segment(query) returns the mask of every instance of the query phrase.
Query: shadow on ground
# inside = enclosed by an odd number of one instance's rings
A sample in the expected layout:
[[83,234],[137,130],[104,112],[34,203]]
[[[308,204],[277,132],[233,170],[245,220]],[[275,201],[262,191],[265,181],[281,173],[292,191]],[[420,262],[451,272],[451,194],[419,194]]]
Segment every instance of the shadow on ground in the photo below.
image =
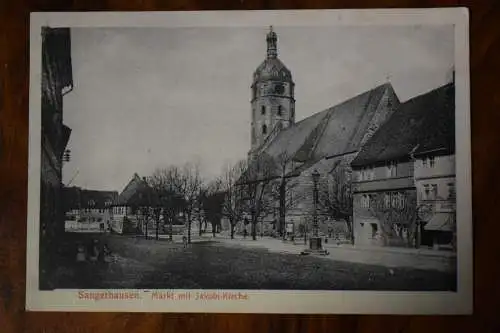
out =
[[456,290],[456,278],[454,274],[435,271],[406,268],[388,268],[380,266],[335,261],[318,257],[289,254],[272,253],[264,249],[228,246],[215,242],[194,243],[185,248],[179,243],[173,243],[163,240],[148,240],[118,235],[71,235],[68,239],[68,244],[78,239],[97,237],[108,244],[114,254],[113,261],[106,263],[85,263],[78,265],[74,262],[70,248],[66,249],[66,255],[52,275],[52,285],[56,288],[93,289],[114,289],[123,288],[146,289],[254,289],[281,290],[285,289],[302,290],[365,290],[452,291]]

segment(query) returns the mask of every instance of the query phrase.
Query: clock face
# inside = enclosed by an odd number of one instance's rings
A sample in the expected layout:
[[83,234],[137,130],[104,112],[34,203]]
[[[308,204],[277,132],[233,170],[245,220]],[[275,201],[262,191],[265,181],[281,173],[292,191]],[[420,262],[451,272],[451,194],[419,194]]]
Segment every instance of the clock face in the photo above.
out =
[[276,84],[274,87],[274,92],[277,94],[283,94],[284,92],[284,86],[281,84]]

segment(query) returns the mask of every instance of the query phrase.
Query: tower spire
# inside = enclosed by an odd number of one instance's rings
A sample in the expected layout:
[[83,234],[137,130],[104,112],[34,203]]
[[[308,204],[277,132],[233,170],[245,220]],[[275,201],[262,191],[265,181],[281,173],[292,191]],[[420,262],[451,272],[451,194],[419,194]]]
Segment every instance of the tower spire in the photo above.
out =
[[277,34],[273,31],[273,27],[271,24],[269,32],[266,37],[267,45],[267,58],[276,58],[277,56]]

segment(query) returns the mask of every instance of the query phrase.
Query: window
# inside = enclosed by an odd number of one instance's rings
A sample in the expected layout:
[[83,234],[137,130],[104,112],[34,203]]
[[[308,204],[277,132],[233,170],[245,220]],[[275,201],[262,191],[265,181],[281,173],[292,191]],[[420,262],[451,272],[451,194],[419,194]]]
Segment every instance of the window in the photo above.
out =
[[397,166],[396,162],[389,162],[386,166],[386,175],[388,178],[391,177],[395,177],[396,175]]
[[278,105],[277,111],[277,115],[280,116],[282,116],[282,106],[280,105]]
[[261,107],[261,115],[265,115],[266,111],[266,108],[263,104]]
[[431,168],[435,167],[435,157],[433,156],[429,156],[431,157],[427,157],[423,158],[422,162],[422,166],[425,167],[431,167]]
[[452,200],[456,199],[456,194],[455,183],[453,182],[451,182],[447,184],[448,186],[448,199],[452,199]]
[[364,208],[370,208],[371,204],[371,195],[364,194],[361,198],[361,207]]
[[436,157],[432,156],[430,157],[429,158],[429,165],[431,168],[435,166],[435,158]]
[[430,189],[428,184],[425,184],[423,185],[424,189],[422,194],[423,200],[428,200],[430,196]]
[[385,193],[384,198],[384,206],[385,208],[389,208],[391,205],[391,200],[390,202],[391,198],[390,193]]
[[437,184],[432,184],[431,187],[431,191],[432,199],[436,199],[438,196],[438,191]]
[[265,123],[263,126],[262,124],[262,134],[267,134],[267,127]]
[[391,196],[391,207],[396,208],[398,208],[398,197],[396,193],[393,193]]
[[364,193],[361,197],[361,208],[368,208],[369,205],[368,200],[368,196],[365,194]]
[[372,238],[376,238],[377,237],[378,229],[378,225],[375,223],[371,223],[372,231]]

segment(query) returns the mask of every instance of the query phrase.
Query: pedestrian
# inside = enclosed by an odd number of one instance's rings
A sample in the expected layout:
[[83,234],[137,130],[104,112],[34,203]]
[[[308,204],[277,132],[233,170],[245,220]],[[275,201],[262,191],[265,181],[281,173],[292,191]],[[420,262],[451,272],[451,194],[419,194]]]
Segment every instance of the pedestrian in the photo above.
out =
[[186,248],[187,248],[188,241],[186,236],[184,234],[182,239],[183,243],[183,247]]
[[98,259],[100,251],[99,248],[99,243],[97,239],[94,239],[92,242],[89,258],[91,262],[96,262]]
[[244,238],[245,240],[247,236],[247,229],[245,228],[243,232]]
[[86,260],[85,248],[84,248],[83,244],[79,243],[78,245],[77,243],[77,248],[76,261],[79,262],[85,262]]

